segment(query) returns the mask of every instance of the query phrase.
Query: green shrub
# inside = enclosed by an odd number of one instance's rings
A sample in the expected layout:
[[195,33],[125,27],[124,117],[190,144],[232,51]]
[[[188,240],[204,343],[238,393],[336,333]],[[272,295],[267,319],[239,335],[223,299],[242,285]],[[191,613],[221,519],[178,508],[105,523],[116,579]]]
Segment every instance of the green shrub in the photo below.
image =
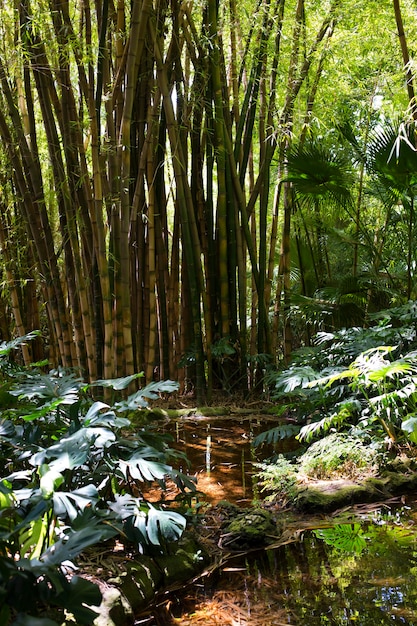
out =
[[379,454],[375,448],[365,444],[359,439],[340,433],[333,433],[313,443],[299,459],[299,472],[311,478],[322,479],[330,479],[335,477],[356,478],[375,471],[378,467]]
[[284,502],[291,501],[297,492],[297,466],[292,463],[281,454],[271,463],[260,463],[255,465],[259,470],[258,475],[260,487],[262,492],[267,492],[266,501],[271,500]]
[[[170,439],[153,431],[151,426],[131,428],[129,416],[163,392],[168,394],[178,386],[172,381],[153,383],[125,398],[115,399],[112,405],[91,398],[90,387],[73,373],[58,369],[45,374],[35,368],[11,369],[8,365],[8,345],[0,348],[0,367],[7,390],[17,401],[0,410],[0,462],[3,472],[0,478],[0,624],[10,623],[16,616],[16,624],[54,624],[43,615],[51,606],[74,613],[77,624],[91,624],[96,614],[87,606],[100,604],[101,594],[93,583],[73,575],[75,558],[89,546],[118,538],[137,552],[163,553],[168,544],[180,538],[186,525],[185,518],[176,511],[147,502],[143,494],[147,485],[155,483],[164,490],[167,478],[173,480],[182,492],[195,490],[194,481],[172,468],[171,461],[178,457],[186,461],[185,457],[169,447]],[[93,386],[110,389],[114,395],[127,388],[139,375],[120,379],[96,382]]]
[[[382,312],[374,316],[375,327],[343,329],[333,333],[318,333],[314,339],[312,348],[305,348],[295,352],[291,366],[281,372],[269,373],[268,384],[274,386],[270,396],[299,424],[298,440],[308,444],[335,431],[370,435],[374,440],[387,441],[391,445],[403,441],[417,443],[417,335],[415,319],[415,302]],[[275,435],[272,431],[270,435],[264,434],[258,437],[256,443],[271,440]],[[281,437],[284,432],[281,426],[274,437]]]

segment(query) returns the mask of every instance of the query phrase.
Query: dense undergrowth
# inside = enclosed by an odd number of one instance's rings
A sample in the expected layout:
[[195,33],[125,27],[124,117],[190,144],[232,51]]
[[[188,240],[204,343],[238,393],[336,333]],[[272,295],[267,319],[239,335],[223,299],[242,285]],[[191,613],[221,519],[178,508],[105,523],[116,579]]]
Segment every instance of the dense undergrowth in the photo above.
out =
[[[183,454],[170,448],[170,440],[150,424],[132,425],[132,417],[149,402],[178,388],[173,380],[154,383],[129,395],[127,391],[139,375],[87,384],[74,373],[61,370],[45,371],[45,363],[23,368],[14,363],[13,354],[22,341],[31,340],[32,335],[0,345],[0,461],[3,469],[0,481],[0,624],[54,626],[66,612],[72,613],[78,625],[92,623],[96,613],[90,608],[101,603],[100,590],[91,582],[76,574],[76,559],[87,547],[107,542],[110,551],[117,540],[133,553],[162,554],[168,545],[180,538],[186,526],[186,506],[182,509],[150,504],[144,495],[146,486],[153,484],[163,490],[167,479],[175,481],[184,504],[196,488],[193,480],[172,468]],[[276,498],[295,499],[300,476],[318,479],[345,476],[356,479],[378,472],[405,453],[413,458],[417,436],[417,320],[414,302],[375,315],[369,327],[317,333],[312,346],[295,351],[290,368],[270,374],[266,380],[281,425],[256,437],[255,446],[294,436],[300,445],[297,451],[276,457],[258,467],[262,488]]]
[[[177,383],[170,381],[154,383],[130,395],[121,395],[138,376],[87,384],[73,373],[57,370],[44,373],[39,365],[24,369],[13,364],[13,352],[21,342],[31,339],[30,335],[0,346],[0,464],[2,468],[0,484],[0,623],[18,626],[52,626],[51,607],[60,622],[65,610],[73,615],[77,624],[91,624],[96,614],[90,607],[101,603],[101,594],[97,586],[76,574],[75,560],[86,548],[98,543],[120,541],[131,551],[151,554],[163,552],[167,544],[180,538],[186,525],[185,517],[177,511],[147,503],[141,487],[155,483],[163,490],[167,478],[174,481],[182,493],[196,490],[193,480],[172,468],[171,462],[182,454],[171,449],[169,438],[154,431],[151,425],[131,427],[131,416],[151,400],[177,389]],[[107,402],[93,399],[97,392],[112,399]]]
[[276,402],[278,416],[283,419],[280,425],[261,434],[254,441],[255,445],[275,442],[288,437],[295,437],[300,447],[288,455],[281,455],[260,466],[260,477],[264,489],[275,494],[294,496],[294,484],[301,476],[313,478],[355,477],[380,471],[401,454],[413,458],[417,441],[417,327],[416,304],[411,302],[403,306],[383,311],[371,317],[369,328],[360,327],[317,333],[311,347],[303,347],[294,353],[292,363],[286,370],[269,374],[272,401]]

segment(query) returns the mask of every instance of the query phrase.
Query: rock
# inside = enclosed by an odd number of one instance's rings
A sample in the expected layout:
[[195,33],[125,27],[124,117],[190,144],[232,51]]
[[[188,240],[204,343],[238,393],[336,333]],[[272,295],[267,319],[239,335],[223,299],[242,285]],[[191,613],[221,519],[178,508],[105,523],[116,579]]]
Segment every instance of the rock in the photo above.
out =
[[182,550],[178,550],[175,555],[158,557],[157,561],[163,573],[164,579],[163,586],[168,586],[175,582],[183,582],[193,577],[196,573],[195,564],[189,554]]
[[238,515],[225,526],[225,533],[222,538],[222,547],[229,549],[236,550],[252,549],[257,547],[261,548],[268,544],[271,537],[276,537],[281,531],[274,520],[272,514],[264,509],[257,508],[255,509],[250,509]]
[[135,623],[132,609],[126,598],[118,588],[112,586],[101,589],[103,597],[102,601],[98,609],[99,615],[94,619],[93,626],[130,626]]
[[315,481],[300,488],[296,500],[296,508],[306,513],[312,513],[320,511],[329,512],[345,506],[361,503],[367,503],[390,498],[410,491],[414,491],[417,487],[417,473],[411,472],[404,474],[393,472],[385,472],[380,476],[370,477],[360,481],[342,479]]

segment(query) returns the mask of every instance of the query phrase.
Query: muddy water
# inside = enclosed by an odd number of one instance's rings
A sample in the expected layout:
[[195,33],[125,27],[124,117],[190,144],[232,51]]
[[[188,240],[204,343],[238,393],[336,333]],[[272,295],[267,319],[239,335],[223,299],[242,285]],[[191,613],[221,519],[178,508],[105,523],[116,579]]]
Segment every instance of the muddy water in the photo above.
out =
[[[328,535],[309,530],[300,533],[296,541],[280,547],[229,558],[214,574],[199,580],[197,584],[174,594],[142,623],[167,626],[177,624],[184,626],[313,626],[383,626],[391,624],[417,626],[417,523],[416,502],[410,498],[404,508],[375,507],[372,513],[358,514],[347,523],[345,518],[331,520],[338,532]],[[189,473],[198,475],[198,489],[205,493],[205,500],[212,503],[225,499],[244,505],[249,504],[257,492],[253,463],[269,455],[271,450],[253,451],[251,439],[269,426],[259,417],[240,420],[222,419],[181,420],[169,426],[177,447],[186,453],[191,462]]]
[[414,528],[406,525],[402,530],[395,526],[365,525],[363,529],[366,545],[357,553],[328,544],[309,531],[297,542],[274,550],[268,550],[229,561],[215,582],[208,580],[199,588],[191,590],[189,594],[170,607],[174,622],[183,626],[202,625],[281,626],[285,624],[296,626],[386,626],[390,624],[417,625],[417,571],[416,564],[417,534]]
[[[251,504],[254,497],[258,497],[254,463],[260,462],[273,453],[272,447],[256,449],[251,445],[253,438],[258,434],[272,427],[275,423],[266,421],[265,417],[252,416],[243,418],[232,419],[227,417],[191,419],[185,418],[169,424],[166,429],[174,438],[173,446],[185,453],[190,462],[190,467],[182,466],[181,471],[197,476],[197,486],[206,501],[213,504],[225,499],[243,506]],[[290,442],[281,443],[281,448],[290,446]]]

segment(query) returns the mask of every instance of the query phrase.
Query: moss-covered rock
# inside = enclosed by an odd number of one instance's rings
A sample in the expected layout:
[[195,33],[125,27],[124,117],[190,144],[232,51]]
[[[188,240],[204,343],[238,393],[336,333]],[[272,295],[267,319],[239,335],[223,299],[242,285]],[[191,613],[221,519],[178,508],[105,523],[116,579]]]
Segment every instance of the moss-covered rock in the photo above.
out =
[[330,512],[344,506],[361,503],[367,503],[390,498],[405,492],[417,489],[417,473],[411,472],[404,474],[393,472],[385,472],[380,476],[372,476],[360,481],[341,479],[322,481],[316,481],[299,486],[295,504],[296,508],[306,513],[319,511]]
[[144,586],[137,582],[130,572],[124,571],[119,575],[108,580],[109,584],[114,585],[119,589],[126,598],[133,611],[136,612],[143,608],[153,597],[153,592],[148,595],[148,585]]
[[154,560],[149,557],[141,556],[140,561],[138,562],[131,562],[126,565],[127,572],[143,590],[143,594],[150,599],[160,587],[163,581],[163,577],[159,567],[157,565]]
[[193,577],[198,571],[196,568],[196,563],[188,553],[182,550],[178,550],[175,555],[159,557],[156,559],[163,574],[163,582],[164,586],[168,586],[175,582],[183,582]]
[[210,560],[206,551],[193,537],[186,535],[180,541],[174,553],[170,555],[166,555],[154,558],[163,576],[162,586],[168,586],[175,582],[183,582],[193,577],[201,571],[205,565]]
[[259,508],[253,508],[242,512],[229,522],[225,527],[225,532],[222,538],[222,546],[226,548],[234,550],[251,549],[267,545],[271,537],[276,537],[280,531],[275,520],[269,511]]

